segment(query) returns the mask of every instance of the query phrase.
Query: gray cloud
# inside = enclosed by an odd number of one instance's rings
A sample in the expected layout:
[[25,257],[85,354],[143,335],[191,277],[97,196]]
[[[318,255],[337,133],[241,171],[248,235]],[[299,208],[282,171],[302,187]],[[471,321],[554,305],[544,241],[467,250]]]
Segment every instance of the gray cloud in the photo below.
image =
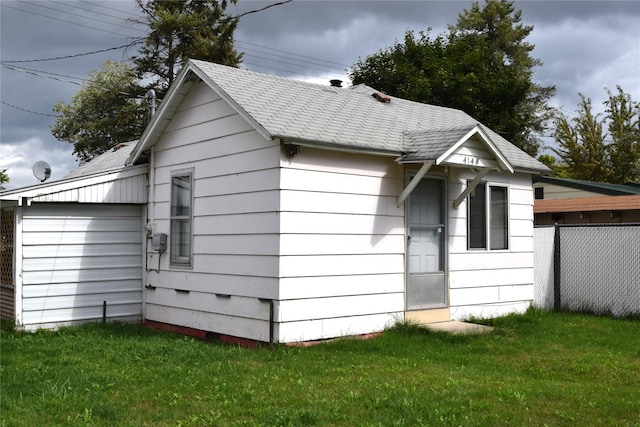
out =
[[[245,52],[244,68],[293,78],[326,81],[330,78],[346,78],[346,70],[357,61],[402,39],[406,30],[420,31],[432,26],[434,35],[446,31],[447,25],[455,23],[460,12],[471,5],[470,1],[296,1],[242,17],[236,33],[237,49]],[[558,93],[551,103],[571,113],[575,108],[579,92],[591,97],[597,107],[606,95],[604,87],[614,88],[618,83],[637,100],[640,96],[640,1],[516,1],[516,8],[521,9],[524,24],[536,27],[528,40],[536,46],[533,55],[545,63],[535,71],[534,79],[543,85],[556,85]],[[143,34],[143,28],[126,21],[138,15],[134,1],[15,2],[3,0],[0,4],[1,55],[3,61],[45,58],[70,55],[118,46]],[[11,179],[10,188],[35,184],[30,169],[32,163],[42,158],[53,165],[53,179],[58,179],[77,166],[70,144],[55,140],[49,130],[54,118],[22,111],[3,104],[1,108],[0,168],[7,168]],[[60,101],[69,102],[79,86],[61,81],[67,76],[84,78],[108,59],[121,61],[136,53],[136,48],[52,61],[15,64],[19,66],[62,75],[45,78],[1,68],[0,92],[3,103],[39,113],[52,114],[53,105]],[[273,2],[242,0],[228,11],[237,14],[263,7]]]

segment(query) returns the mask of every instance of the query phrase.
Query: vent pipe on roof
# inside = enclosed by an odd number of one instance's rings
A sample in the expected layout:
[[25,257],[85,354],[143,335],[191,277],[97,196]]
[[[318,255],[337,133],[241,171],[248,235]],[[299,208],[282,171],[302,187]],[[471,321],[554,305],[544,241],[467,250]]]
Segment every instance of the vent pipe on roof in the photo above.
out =
[[156,94],[154,90],[150,89],[146,94],[147,99],[149,103],[150,109],[150,114],[152,118],[155,114],[156,110]]
[[337,79],[333,79],[331,80],[330,81],[330,85],[333,87],[342,87],[342,80]]
[[389,103],[391,102],[391,98],[388,96],[384,94],[376,92],[377,93],[373,93],[372,96],[382,103]]

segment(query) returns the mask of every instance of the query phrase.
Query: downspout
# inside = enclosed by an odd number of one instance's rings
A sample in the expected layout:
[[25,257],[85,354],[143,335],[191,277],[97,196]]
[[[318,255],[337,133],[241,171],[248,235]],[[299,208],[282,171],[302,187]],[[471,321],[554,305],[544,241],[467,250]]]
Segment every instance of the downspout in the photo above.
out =
[[154,222],[155,220],[155,162],[155,145],[150,146],[149,169],[149,181],[148,204],[148,211],[147,215],[148,219],[148,222]]
[[146,94],[147,100],[149,104],[150,110],[150,119],[151,117],[152,119],[156,112],[156,94],[154,90],[150,89]]
[[274,300],[272,299],[263,298],[259,298],[259,301],[264,302],[269,304],[269,344],[272,345],[274,344]]

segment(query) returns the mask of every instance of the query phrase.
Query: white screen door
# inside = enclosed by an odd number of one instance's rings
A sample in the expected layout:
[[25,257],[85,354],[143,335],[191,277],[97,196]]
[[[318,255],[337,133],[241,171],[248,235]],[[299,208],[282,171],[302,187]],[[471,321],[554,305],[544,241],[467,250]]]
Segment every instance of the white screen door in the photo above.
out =
[[433,178],[423,178],[411,194],[408,200],[408,236],[407,287],[406,296],[407,310],[438,308],[446,307],[448,303],[445,272],[446,250],[446,216],[444,200],[445,194],[445,180]]

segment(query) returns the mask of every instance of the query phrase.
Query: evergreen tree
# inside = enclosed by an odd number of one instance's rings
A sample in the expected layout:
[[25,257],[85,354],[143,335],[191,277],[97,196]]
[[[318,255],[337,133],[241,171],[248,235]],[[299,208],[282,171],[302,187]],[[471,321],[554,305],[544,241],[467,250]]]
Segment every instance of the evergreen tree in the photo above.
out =
[[[178,71],[188,59],[199,59],[231,66],[238,66],[243,56],[234,50],[234,32],[239,20],[225,13],[228,2],[212,0],[136,0],[144,15],[149,31],[142,46],[139,51],[139,55],[132,58],[139,78],[153,77],[153,82],[150,86],[157,90],[161,96],[173,82]],[[231,0],[234,4],[238,0]]]

